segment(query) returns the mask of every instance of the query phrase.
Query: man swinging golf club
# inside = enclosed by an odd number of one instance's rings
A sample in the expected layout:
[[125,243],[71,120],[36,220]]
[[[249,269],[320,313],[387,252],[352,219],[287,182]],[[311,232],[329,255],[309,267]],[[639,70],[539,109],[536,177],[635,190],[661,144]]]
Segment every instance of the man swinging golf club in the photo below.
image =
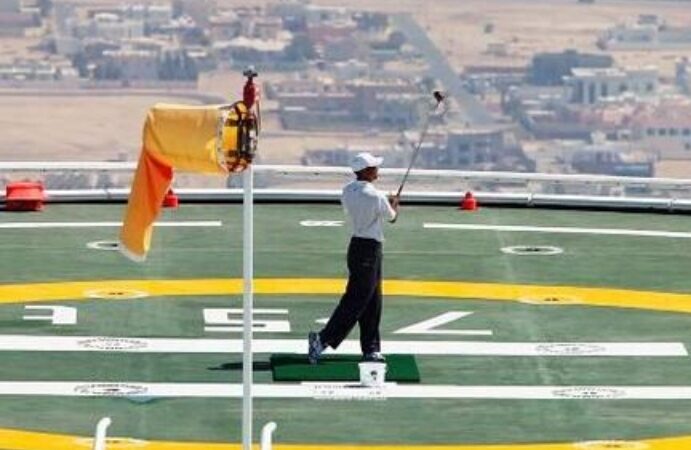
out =
[[360,343],[364,361],[384,361],[385,357],[381,354],[379,328],[382,309],[382,243],[384,239],[382,227],[385,219],[392,223],[396,220],[400,196],[387,197],[375,188],[373,183],[378,177],[378,168],[384,160],[365,152],[357,154],[351,162],[351,167],[357,178],[343,188],[341,202],[351,225],[352,235],[348,249],[347,258],[349,277],[345,292],[325,327],[319,332],[310,332],[308,336],[308,359],[311,364],[316,364],[324,350],[328,347],[337,348],[358,322],[360,330]]

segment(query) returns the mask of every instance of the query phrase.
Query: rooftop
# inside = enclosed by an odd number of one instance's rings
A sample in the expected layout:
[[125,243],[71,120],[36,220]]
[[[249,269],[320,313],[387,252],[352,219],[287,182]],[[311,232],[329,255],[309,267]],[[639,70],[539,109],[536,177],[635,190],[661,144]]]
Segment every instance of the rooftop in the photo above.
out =
[[[255,427],[269,420],[277,421],[279,444],[357,444],[359,448],[444,444],[459,449],[483,449],[487,445],[553,442],[549,449],[611,439],[653,445],[659,438],[671,438],[662,448],[682,448],[690,432],[688,356],[691,297],[687,271],[691,246],[685,216],[628,213],[482,208],[476,213],[463,213],[451,206],[404,206],[398,223],[388,229],[385,253],[386,303],[382,326],[385,351],[414,352],[422,375],[421,384],[387,388],[379,401],[319,399],[301,384],[273,382],[267,365],[271,346],[298,349],[316,320],[329,315],[343,286],[346,237],[340,205],[270,204],[256,206],[255,261],[257,320],[290,323],[284,331],[257,331],[255,378]],[[178,441],[194,448],[239,440],[240,335],[235,331],[211,331],[210,310],[230,311],[241,304],[241,205],[183,204],[179,209],[164,211],[149,260],[141,266],[127,261],[116,252],[91,248],[93,243],[114,240],[123,205],[49,204],[44,213],[0,214],[0,279],[1,349],[4,361],[0,385],[3,409],[0,434],[3,449],[19,449],[30,440],[40,442],[43,449],[57,449],[63,440],[90,436],[96,417],[109,414],[117,437],[158,449]],[[47,304],[74,309],[76,323],[60,325],[25,318],[45,315]],[[316,408],[327,420],[313,433],[312,421]],[[522,246],[531,249],[526,256],[509,252]],[[541,254],[542,245],[559,251]]]

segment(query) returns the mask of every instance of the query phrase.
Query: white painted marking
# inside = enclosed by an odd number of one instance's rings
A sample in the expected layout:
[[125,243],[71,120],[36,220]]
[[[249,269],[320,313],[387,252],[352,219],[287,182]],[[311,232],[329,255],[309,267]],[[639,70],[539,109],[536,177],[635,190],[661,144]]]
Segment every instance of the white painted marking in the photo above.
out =
[[320,318],[315,320],[315,323],[322,324],[327,324],[329,320],[329,317],[324,317],[326,318]]
[[[205,326],[204,330],[208,332],[243,332],[243,326],[243,309],[223,308],[206,308],[203,310],[204,322],[213,326]],[[253,316],[252,323],[252,332],[279,333],[283,333],[290,332],[290,322],[286,320],[277,320],[255,319]],[[287,309],[266,309],[256,308],[252,310],[254,315],[257,314],[274,314],[286,315],[290,313]],[[232,318],[233,315],[237,317]]]
[[[383,341],[382,346],[383,353],[429,355],[533,356],[689,356],[683,343],[654,343],[636,342],[616,343],[612,342],[602,343],[585,342],[573,343],[497,342],[421,341]],[[242,339],[139,338],[135,337],[69,336],[0,335],[0,351],[106,351],[148,353],[242,353]],[[307,339],[255,339],[253,343],[253,352],[258,353],[307,353]],[[342,343],[336,352],[329,348],[326,353],[345,354],[361,354],[359,341],[349,340]]]
[[438,335],[478,335],[487,336],[492,335],[492,330],[451,330],[435,329],[435,328],[473,314],[473,312],[454,311],[447,312],[433,318],[405,327],[394,332],[394,334],[415,334]]
[[681,232],[654,230],[595,228],[557,227],[538,227],[534,226],[500,225],[464,224],[438,223],[424,223],[422,228],[431,229],[481,230],[486,231],[525,232],[554,233],[565,234],[587,234],[604,235],[627,236],[654,237],[677,238],[691,238],[691,232]]
[[109,251],[119,251],[119,241],[94,241],[87,243],[87,248],[91,249]]
[[77,324],[77,308],[64,306],[42,305],[28,305],[23,308],[30,311],[32,310],[37,311],[45,310],[50,313],[47,315],[24,315],[22,320],[33,321],[49,321],[55,325],[73,325]]
[[502,247],[501,249],[502,253],[522,256],[548,256],[557,255],[563,253],[563,249],[553,246],[528,246],[522,245],[520,246],[512,246]]
[[344,221],[340,220],[302,220],[299,225],[306,227],[339,227],[343,226]]
[[[387,383],[378,388],[385,398],[492,399],[599,400],[691,400],[691,386],[577,386],[471,385],[422,385]],[[0,395],[55,396],[151,398],[192,397],[227,398],[240,398],[242,394],[242,384],[202,383],[150,383],[128,382],[77,381],[59,382],[26,382],[6,381],[0,383]],[[318,389],[323,390],[327,383],[304,383],[300,384],[253,384],[253,396],[261,398],[313,398]],[[360,394],[367,389],[357,383],[333,383],[333,387],[343,392],[351,388]]]
[[[29,229],[62,228],[89,228],[112,227],[121,227],[123,222],[107,222],[102,222],[10,222],[0,223],[0,229]],[[153,225],[159,227],[218,227],[222,226],[222,221],[179,221],[177,222],[169,221],[167,222],[157,222]]]

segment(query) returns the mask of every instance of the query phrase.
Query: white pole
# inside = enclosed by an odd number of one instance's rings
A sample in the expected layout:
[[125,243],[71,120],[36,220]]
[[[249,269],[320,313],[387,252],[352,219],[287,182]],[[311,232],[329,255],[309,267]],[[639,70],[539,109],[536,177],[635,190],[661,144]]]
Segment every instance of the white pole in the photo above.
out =
[[110,425],[111,421],[110,417],[102,417],[97,424],[93,442],[92,450],[106,450],[106,435],[107,429]]
[[261,435],[261,445],[260,450],[272,450],[272,434],[278,425],[274,422],[269,422],[263,427]]
[[243,309],[243,413],[242,424],[243,450],[251,450],[252,442],[252,394],[253,372],[252,337],[253,282],[253,167],[251,163],[243,173],[243,186],[244,190],[243,205],[243,270],[244,286]]

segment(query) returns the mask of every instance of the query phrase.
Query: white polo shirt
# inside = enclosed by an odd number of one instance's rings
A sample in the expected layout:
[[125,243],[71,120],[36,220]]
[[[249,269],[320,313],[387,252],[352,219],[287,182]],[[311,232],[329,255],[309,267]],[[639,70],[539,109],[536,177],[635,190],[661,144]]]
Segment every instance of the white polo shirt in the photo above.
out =
[[355,180],[343,187],[341,202],[351,224],[352,236],[357,237],[374,239],[380,242],[384,242],[384,237],[382,228],[384,219],[390,221],[395,219],[396,213],[389,203],[385,195],[374,187],[371,182]]

